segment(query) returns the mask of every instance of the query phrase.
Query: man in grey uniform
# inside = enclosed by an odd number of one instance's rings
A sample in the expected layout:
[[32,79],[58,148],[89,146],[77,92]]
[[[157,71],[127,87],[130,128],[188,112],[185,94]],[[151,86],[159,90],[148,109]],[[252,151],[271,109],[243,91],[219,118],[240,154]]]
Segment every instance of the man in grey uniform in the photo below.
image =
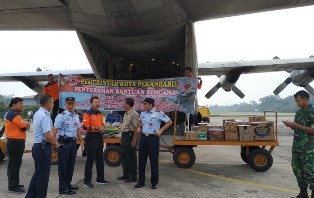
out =
[[137,136],[134,132],[134,129],[138,127],[139,114],[133,109],[134,104],[134,100],[131,98],[126,98],[124,103],[123,106],[124,110],[126,111],[124,115],[123,120],[121,127],[121,131],[122,133],[121,137],[122,157],[122,161],[123,175],[117,178],[119,180],[124,180],[124,182],[136,182],[137,180],[137,159],[135,147],[136,147]]

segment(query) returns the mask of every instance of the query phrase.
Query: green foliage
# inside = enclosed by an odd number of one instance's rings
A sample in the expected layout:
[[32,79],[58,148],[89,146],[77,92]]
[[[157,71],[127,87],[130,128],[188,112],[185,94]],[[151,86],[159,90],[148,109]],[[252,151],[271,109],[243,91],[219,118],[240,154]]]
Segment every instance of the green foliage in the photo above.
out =
[[[259,99],[259,103],[252,101],[249,103],[244,103],[236,104],[228,106],[220,106],[216,105],[210,106],[210,111],[213,112],[252,112],[257,111],[262,112],[266,110],[269,110],[284,113],[292,113],[296,112],[299,107],[296,105],[295,100],[293,95],[282,99],[278,96],[272,95],[270,95]],[[314,96],[310,96],[310,103],[314,105]]]
[[[9,107],[8,107],[11,100],[14,96],[12,95],[6,96],[0,95],[0,114],[1,118],[0,120],[1,122],[4,115],[9,109]],[[35,113],[38,110],[38,106],[34,105],[35,106],[24,106],[24,108],[22,112],[21,113],[22,117],[26,119],[27,115],[27,113],[30,109],[31,110]]]

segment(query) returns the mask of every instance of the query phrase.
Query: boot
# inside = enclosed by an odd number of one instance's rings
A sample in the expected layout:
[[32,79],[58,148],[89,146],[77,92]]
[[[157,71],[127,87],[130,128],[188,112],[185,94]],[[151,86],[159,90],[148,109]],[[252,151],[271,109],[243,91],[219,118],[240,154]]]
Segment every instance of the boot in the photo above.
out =
[[307,188],[300,188],[300,192],[299,195],[296,196],[296,198],[309,198],[307,190]]

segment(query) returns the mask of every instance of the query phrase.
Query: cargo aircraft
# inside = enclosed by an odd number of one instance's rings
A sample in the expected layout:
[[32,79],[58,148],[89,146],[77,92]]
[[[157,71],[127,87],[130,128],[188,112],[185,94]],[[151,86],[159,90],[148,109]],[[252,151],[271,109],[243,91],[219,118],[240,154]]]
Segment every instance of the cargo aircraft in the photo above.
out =
[[[17,30],[43,31],[48,30],[58,31],[63,30],[76,31],[81,44],[93,71],[84,73],[102,79],[115,79],[124,80],[165,78],[183,76],[185,67],[192,67],[194,76],[205,75],[220,75],[220,82],[205,95],[208,99],[221,87],[227,91],[233,90],[241,99],[245,95],[234,85],[242,73],[267,72],[265,68],[271,71],[277,71],[304,70],[298,73],[292,72],[290,77],[274,92],[279,93],[290,81],[311,91],[308,81],[313,78],[313,72],[309,64],[313,63],[312,59],[305,59],[289,64],[289,60],[285,65],[284,60],[271,60],[276,63],[256,63],[244,61],[237,64],[222,65],[211,63],[198,64],[194,28],[193,22],[267,11],[314,5],[314,0],[301,1],[291,0],[274,0],[270,1],[250,0],[166,0],[122,0],[116,1],[94,0],[89,1],[73,0],[48,0],[34,1],[17,0],[0,3],[0,31]],[[11,79],[19,80],[35,91],[40,92],[42,87],[36,76],[40,74],[46,76],[46,72],[37,72],[37,74],[11,75]],[[1,75],[0,80],[8,80],[9,76]],[[215,68],[224,72],[209,71],[210,67]],[[73,74],[85,74],[81,72],[68,71]],[[300,75],[304,81],[299,80]],[[208,85],[203,85],[204,90]]]

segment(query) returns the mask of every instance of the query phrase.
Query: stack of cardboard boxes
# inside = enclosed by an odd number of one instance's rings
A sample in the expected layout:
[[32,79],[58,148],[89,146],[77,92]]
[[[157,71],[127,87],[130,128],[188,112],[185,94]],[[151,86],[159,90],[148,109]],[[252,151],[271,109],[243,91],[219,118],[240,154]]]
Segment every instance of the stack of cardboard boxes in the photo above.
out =
[[206,123],[200,123],[198,127],[193,127],[191,132],[186,132],[186,140],[204,140],[221,141],[225,140],[226,141],[275,141],[276,139],[274,128],[274,122],[270,121],[266,121],[264,116],[249,116],[249,122],[236,120],[224,120],[223,126],[211,126]]

